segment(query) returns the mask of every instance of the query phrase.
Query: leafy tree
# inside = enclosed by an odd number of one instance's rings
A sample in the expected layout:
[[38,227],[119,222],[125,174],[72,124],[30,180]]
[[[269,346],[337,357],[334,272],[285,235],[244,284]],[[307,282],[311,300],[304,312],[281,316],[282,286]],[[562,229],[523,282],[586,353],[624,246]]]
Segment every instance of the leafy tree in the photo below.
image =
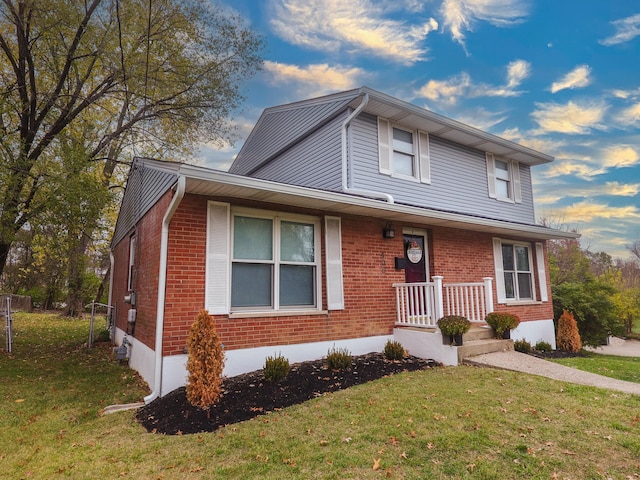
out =
[[[85,179],[99,180],[96,189],[107,189],[118,177],[118,168],[132,153],[170,159],[188,154],[203,140],[220,143],[234,139],[229,116],[242,102],[239,84],[261,67],[262,40],[245,27],[241,19],[213,6],[205,0],[0,0],[0,227],[0,275],[3,271],[18,232],[32,223],[67,226],[68,252],[84,254],[95,227],[91,222],[75,224],[82,216],[76,211],[68,218],[58,218],[66,207],[80,200],[88,208],[101,211],[108,206],[108,195],[90,195],[83,187]],[[83,266],[70,267],[69,283]],[[96,202],[90,208],[86,202]]]

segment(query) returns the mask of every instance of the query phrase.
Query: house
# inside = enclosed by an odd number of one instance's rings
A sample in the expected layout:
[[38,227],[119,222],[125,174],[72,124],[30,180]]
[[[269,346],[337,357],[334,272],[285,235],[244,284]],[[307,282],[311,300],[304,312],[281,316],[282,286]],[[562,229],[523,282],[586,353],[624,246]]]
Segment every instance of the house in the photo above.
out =
[[280,353],[293,362],[323,357],[331,347],[346,347],[353,355],[382,350],[388,339],[399,339],[411,353],[456,365],[456,347],[445,345],[435,323],[444,314],[461,314],[480,325],[489,311],[510,311],[523,320],[512,337],[556,344],[546,253],[546,240],[577,236],[535,224],[531,169],[553,158],[368,88],[363,88],[266,109],[227,173],[193,165],[137,158],[132,165],[112,242],[112,273],[109,303],[115,307],[115,341],[128,347],[128,360],[154,390],[147,402],[186,383],[186,343],[189,327],[203,307],[212,314],[226,350],[226,376],[262,368],[266,356]]

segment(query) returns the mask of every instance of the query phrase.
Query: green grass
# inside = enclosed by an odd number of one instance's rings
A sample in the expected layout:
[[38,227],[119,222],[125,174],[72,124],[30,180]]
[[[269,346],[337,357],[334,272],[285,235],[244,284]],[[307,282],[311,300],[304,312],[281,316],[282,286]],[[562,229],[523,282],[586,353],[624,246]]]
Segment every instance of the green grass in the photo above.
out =
[[636,357],[627,357],[607,355],[591,352],[585,352],[586,356],[582,357],[574,357],[562,359],[553,359],[554,362],[582,370],[630,382],[640,383],[640,356]]
[[130,370],[114,361],[109,346],[85,349],[88,321],[69,320],[50,315],[17,315],[13,356],[0,352],[0,478],[61,478],[210,479],[215,478],[316,479],[546,479],[555,478],[588,479],[624,479],[640,477],[640,397],[505,371],[467,367],[443,368],[402,374],[348,389],[207,434],[172,436],[151,435],[134,422],[131,410],[100,417],[100,409],[109,404],[140,400],[148,391]]

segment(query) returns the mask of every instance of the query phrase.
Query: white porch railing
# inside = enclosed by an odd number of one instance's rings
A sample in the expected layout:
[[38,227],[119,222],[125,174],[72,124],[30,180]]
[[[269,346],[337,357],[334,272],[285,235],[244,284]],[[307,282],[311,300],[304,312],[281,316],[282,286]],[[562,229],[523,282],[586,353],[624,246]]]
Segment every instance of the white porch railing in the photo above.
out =
[[396,324],[404,326],[431,327],[436,327],[438,319],[446,315],[461,315],[473,322],[483,322],[486,314],[493,311],[492,278],[488,277],[483,278],[483,282],[475,283],[442,284],[443,276],[433,276],[433,282],[411,283],[397,283],[392,285],[396,290],[397,312]]

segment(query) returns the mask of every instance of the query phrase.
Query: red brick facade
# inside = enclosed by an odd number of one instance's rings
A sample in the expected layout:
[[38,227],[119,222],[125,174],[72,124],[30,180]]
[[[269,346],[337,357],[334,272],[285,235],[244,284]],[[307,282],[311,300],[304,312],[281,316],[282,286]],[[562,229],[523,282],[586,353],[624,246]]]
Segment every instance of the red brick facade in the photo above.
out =
[[[384,239],[381,232],[388,220],[342,215],[341,220],[345,309],[310,315],[280,316],[276,315],[246,318],[223,315],[215,316],[216,325],[227,350],[274,345],[293,344],[392,334],[396,318],[395,291],[391,284],[404,281],[404,271],[394,269],[394,258],[403,256],[402,228],[408,226],[428,231],[430,275],[443,275],[445,283],[466,282],[481,282],[483,277],[495,277],[492,235],[447,228],[393,223],[396,238]],[[171,222],[169,237],[163,355],[183,354],[189,328],[204,305],[207,197],[185,195]],[[137,294],[137,317],[134,336],[154,350],[157,294],[162,219],[173,194],[169,192],[138,224],[136,232],[138,241],[134,287]],[[122,301],[127,292],[129,237],[125,237],[114,249],[113,294],[112,301],[117,305],[117,326],[126,331],[126,311],[131,307]],[[494,303],[497,310],[508,310],[519,315],[523,321],[553,318],[551,301],[533,305],[508,307],[496,303],[494,287]],[[294,211],[271,205],[244,204],[255,208]],[[337,214],[295,209],[295,213],[302,213],[319,216]],[[326,306],[325,277],[323,272],[322,305]],[[321,263],[324,271],[324,244]]]

